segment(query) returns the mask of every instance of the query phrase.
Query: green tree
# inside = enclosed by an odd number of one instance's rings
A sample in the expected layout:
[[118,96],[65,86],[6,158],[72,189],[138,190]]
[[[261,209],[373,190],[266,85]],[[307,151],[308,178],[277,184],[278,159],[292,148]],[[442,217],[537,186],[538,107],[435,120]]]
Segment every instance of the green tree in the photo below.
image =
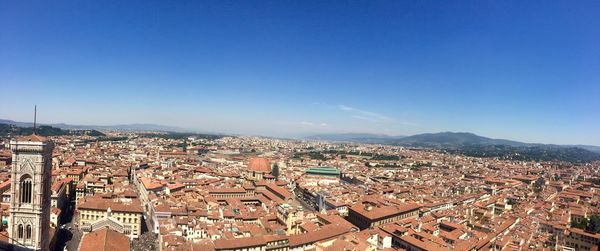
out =
[[541,192],[544,184],[545,184],[545,181],[543,177],[540,177],[534,182],[533,187],[534,191],[537,193]]
[[279,166],[276,164],[275,164],[272,169],[272,174],[275,178],[275,180],[278,180],[280,169],[279,171]]
[[595,215],[591,216],[588,224],[586,228],[586,230],[592,233],[600,233],[600,215]]
[[583,218],[583,220],[579,222],[574,222],[576,221],[571,222],[571,227],[576,228],[582,229],[586,229],[586,228],[588,225],[588,220],[587,218]]

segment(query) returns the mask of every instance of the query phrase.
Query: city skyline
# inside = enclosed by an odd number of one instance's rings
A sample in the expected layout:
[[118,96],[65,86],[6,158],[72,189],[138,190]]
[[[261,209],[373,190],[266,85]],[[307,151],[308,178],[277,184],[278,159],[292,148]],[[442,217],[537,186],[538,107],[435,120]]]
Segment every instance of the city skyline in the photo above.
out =
[[340,4],[279,2],[239,3],[208,2],[168,5],[152,2],[103,3],[93,2],[30,3],[21,1],[0,3],[0,23],[11,24],[0,26],[0,81],[3,92],[22,94],[5,96],[3,102],[8,109],[0,110],[0,119],[31,122],[34,99],[39,107],[38,122],[98,125],[148,123],[180,127],[212,132],[280,136],[354,132],[405,135],[444,131],[465,131],[488,137],[539,143],[600,145],[600,102],[598,32],[600,4],[593,2],[463,2],[459,4],[430,3],[357,2]]

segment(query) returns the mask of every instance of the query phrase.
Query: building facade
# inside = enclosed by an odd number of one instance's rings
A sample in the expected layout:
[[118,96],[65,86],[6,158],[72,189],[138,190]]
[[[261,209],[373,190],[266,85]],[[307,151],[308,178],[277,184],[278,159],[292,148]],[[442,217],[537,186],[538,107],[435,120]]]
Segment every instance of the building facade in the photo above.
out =
[[96,197],[87,197],[86,200],[82,200],[78,206],[79,216],[79,227],[85,232],[96,231],[94,230],[106,227],[126,235],[132,239],[137,238],[141,235],[141,226],[143,219],[143,210],[140,201],[137,199],[104,199]]
[[51,141],[43,137],[34,134],[26,137],[19,138],[10,142],[11,149],[13,153],[12,177],[11,190],[11,198],[9,220],[9,229],[10,243],[35,250],[49,250],[50,198],[51,183],[52,153],[54,146]]

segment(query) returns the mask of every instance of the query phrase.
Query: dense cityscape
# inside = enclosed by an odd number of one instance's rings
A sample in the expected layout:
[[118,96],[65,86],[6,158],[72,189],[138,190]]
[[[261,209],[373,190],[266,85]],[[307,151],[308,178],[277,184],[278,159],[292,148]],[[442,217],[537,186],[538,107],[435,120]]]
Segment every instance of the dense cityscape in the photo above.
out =
[[191,1],[137,0],[114,1],[100,0],[2,0],[0,8],[0,251],[563,251],[598,251],[600,246],[600,0],[477,0],[436,1],[342,0],[195,0]]
[[11,195],[11,172],[20,162],[12,151],[16,145],[34,142],[53,142],[54,148],[46,162],[51,163],[50,224],[47,243],[57,250],[375,250],[597,250],[600,239],[600,162],[585,163],[513,161],[455,155],[436,150],[373,144],[345,143],[238,136],[171,136],[167,133],[107,132],[104,137],[82,135],[44,136],[19,136],[13,141],[5,140],[0,152],[3,234],[4,241],[16,244],[25,243],[32,234],[11,233]]

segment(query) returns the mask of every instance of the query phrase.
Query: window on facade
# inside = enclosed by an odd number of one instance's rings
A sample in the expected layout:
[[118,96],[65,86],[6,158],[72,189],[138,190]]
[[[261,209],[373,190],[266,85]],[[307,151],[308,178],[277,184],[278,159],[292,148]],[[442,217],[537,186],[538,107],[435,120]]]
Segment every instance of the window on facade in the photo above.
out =
[[23,226],[24,225],[20,224],[18,226],[18,238],[21,239],[23,238],[23,234],[24,230],[23,231]]
[[32,181],[30,177],[26,176],[21,180],[20,185],[20,202],[23,203],[31,203],[32,201]]
[[26,230],[26,239],[31,239],[32,235],[32,229],[31,225],[27,225]]

